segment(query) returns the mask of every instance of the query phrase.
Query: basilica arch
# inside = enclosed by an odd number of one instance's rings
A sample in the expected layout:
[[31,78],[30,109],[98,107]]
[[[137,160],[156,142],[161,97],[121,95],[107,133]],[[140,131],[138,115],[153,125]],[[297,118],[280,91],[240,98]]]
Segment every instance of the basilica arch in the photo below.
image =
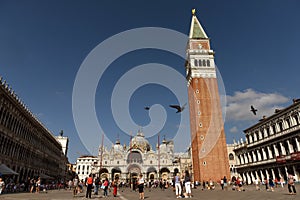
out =
[[113,180],[118,177],[118,179],[121,175],[121,173],[122,173],[120,168],[118,167],[114,167],[111,171],[111,180]]
[[160,170],[161,178],[165,180],[168,180],[170,172],[171,171],[167,168],[165,167]]
[[108,178],[109,171],[105,168],[101,168],[103,169],[100,169],[99,174],[102,180],[103,179]]
[[137,150],[134,150],[130,152],[129,153],[127,156],[127,164],[134,163],[136,163],[143,164],[143,160],[141,152]]
[[153,181],[156,177],[157,175],[157,171],[155,167],[149,167],[147,170],[147,176],[148,180],[149,180]]

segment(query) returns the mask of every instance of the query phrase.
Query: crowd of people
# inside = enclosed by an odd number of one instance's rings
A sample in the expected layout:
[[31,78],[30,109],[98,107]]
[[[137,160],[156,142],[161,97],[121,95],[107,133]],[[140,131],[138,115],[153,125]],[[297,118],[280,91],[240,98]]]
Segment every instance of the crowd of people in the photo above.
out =
[[[141,174],[133,181],[128,183],[120,180],[118,176],[117,176],[111,181],[107,178],[100,179],[99,177],[90,175],[84,180],[79,180],[77,175],[71,180],[67,182],[63,181],[47,181],[40,178],[41,177],[29,178],[20,184],[15,184],[12,178],[8,177],[4,180],[3,177],[0,177],[0,194],[4,192],[22,192],[20,191],[35,193],[43,192],[52,189],[66,189],[73,190],[73,195],[76,196],[82,193],[85,194],[85,198],[91,198],[93,192],[93,195],[99,195],[103,194],[103,197],[108,197],[109,193],[116,197],[119,189],[123,192],[125,188],[130,188],[130,190],[135,191],[139,193],[139,199],[145,199],[145,188],[148,188],[149,193],[154,188],[159,188],[162,190],[173,188],[174,194],[176,198],[192,198],[192,189],[202,185],[202,190],[215,190],[217,186],[222,190],[227,190],[230,186],[232,190],[239,191],[245,191],[243,186],[246,184],[241,177],[232,177],[229,181],[225,176],[216,181],[210,179],[201,183],[197,182],[193,182],[191,177],[188,171],[181,174],[179,173],[174,174],[174,178],[171,180],[166,180],[162,179],[158,180],[150,180],[148,181],[144,179],[143,174]],[[287,183],[289,195],[296,194],[295,179],[293,175],[289,174],[286,181],[276,178],[273,180],[272,178],[261,180],[258,178],[254,180],[253,185],[255,186],[255,190],[260,190],[265,187],[265,190],[273,192],[278,187],[283,187]]]
[[29,177],[25,180],[19,182],[14,180],[11,176],[2,176],[4,177],[0,177],[0,194],[7,193],[27,192],[34,193],[46,192],[49,190],[60,189],[65,188],[67,184],[63,181],[59,180],[55,180],[51,179],[52,180],[44,179],[42,178],[37,176],[33,178]]

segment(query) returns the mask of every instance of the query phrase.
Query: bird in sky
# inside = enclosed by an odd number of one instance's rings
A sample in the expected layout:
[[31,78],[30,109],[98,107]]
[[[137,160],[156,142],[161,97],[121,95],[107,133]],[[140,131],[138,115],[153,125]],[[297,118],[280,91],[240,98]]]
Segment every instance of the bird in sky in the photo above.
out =
[[177,105],[168,105],[172,108],[178,109],[177,110],[176,114],[177,113],[179,113],[183,111],[184,110],[187,103],[186,102],[183,106]]
[[251,105],[251,110],[249,111],[253,112],[253,113],[255,116],[257,111],[259,111],[252,106],[254,105]]
[[143,108],[146,110],[150,110],[150,108],[151,107],[147,106]]

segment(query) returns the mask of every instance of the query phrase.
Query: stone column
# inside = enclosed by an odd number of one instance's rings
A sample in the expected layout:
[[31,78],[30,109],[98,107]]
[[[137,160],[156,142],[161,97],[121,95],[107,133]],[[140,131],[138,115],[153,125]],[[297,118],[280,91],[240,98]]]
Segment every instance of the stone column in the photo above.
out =
[[293,171],[295,180],[298,181],[299,179],[299,174],[298,174],[296,169],[294,165],[293,167]]
[[254,138],[254,142],[258,140],[257,137],[256,133],[253,134]]
[[252,137],[252,135],[250,135],[249,138],[249,143],[252,143],[253,142]]
[[259,178],[259,176],[257,171],[255,171],[256,178],[260,179]]
[[270,136],[274,134],[272,126],[269,126]]
[[273,145],[274,150],[275,154],[275,157],[279,156],[279,153],[276,145],[274,143]]
[[252,163],[253,162],[251,156],[249,152],[248,151],[248,155],[249,161],[248,159],[249,163]]
[[242,166],[244,163],[244,159],[242,154],[240,155],[241,161]]
[[254,151],[252,151],[253,158],[253,162],[256,162],[257,161],[256,156]]
[[250,172],[251,178],[252,183],[255,179],[254,172],[252,172],[254,171]]
[[245,173],[242,174],[243,182],[244,183],[246,183],[246,177]]
[[297,145],[297,151],[300,151],[300,144],[297,137],[295,137],[296,147]]
[[245,164],[248,164],[248,158],[246,152],[244,155],[243,153]]
[[262,170],[260,170],[261,177],[261,181],[263,181],[265,178],[264,173],[263,175]]
[[275,177],[276,179],[274,169],[272,167],[271,171],[273,179],[274,181]]
[[281,177],[279,178],[283,178],[283,175],[280,169],[281,168],[277,168],[279,176]]
[[289,148],[289,152],[292,153],[294,152],[293,146],[291,144],[289,140],[287,140],[288,148]]
[[265,172],[266,172],[267,179],[269,179],[270,178],[268,170],[266,168]]
[[286,177],[288,177],[288,170],[286,166],[285,169]]
[[246,173],[247,179],[247,183],[250,184],[251,184],[251,178],[249,174],[249,172]]
[[257,151],[258,159],[258,161],[261,161],[262,160],[261,155],[259,150],[255,150]]
[[268,154],[270,159],[273,159],[272,150],[271,152],[270,146],[267,146]]
[[280,146],[282,153],[282,155],[286,155],[286,151],[282,143],[283,142],[280,142]]
[[263,160],[266,160],[267,158],[265,150],[265,148],[262,148]]

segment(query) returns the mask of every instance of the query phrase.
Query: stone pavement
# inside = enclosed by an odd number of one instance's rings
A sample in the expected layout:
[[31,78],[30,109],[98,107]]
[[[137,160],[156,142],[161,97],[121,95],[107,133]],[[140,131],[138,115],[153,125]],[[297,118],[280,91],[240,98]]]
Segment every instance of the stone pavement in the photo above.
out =
[[[300,199],[300,184],[296,185],[297,195],[289,195],[288,192],[287,185],[283,188],[280,187],[276,188],[274,192],[266,191],[262,186],[260,191],[256,191],[254,186],[245,186],[245,192],[240,192],[234,191],[229,188],[228,187],[228,191],[222,191],[218,186],[215,190],[211,191],[206,190],[202,191],[200,187],[192,190],[193,195],[192,199],[201,199],[224,200],[241,200],[239,199],[246,200],[260,199],[267,200],[283,200],[281,199],[293,200]],[[74,200],[85,199],[85,195],[82,193],[75,197],[73,197],[72,192],[68,190],[53,190],[46,193],[33,194],[29,193],[22,193],[4,194],[0,195],[0,200]],[[163,200],[176,199],[175,193],[171,189],[167,189],[163,191],[158,188],[153,189],[150,191],[146,187],[145,194],[145,200]],[[113,197],[110,193],[108,198],[104,198],[100,195],[92,195],[92,199],[123,200],[138,200],[139,196],[138,192],[133,192],[128,188],[123,191],[119,191],[118,197]]]

